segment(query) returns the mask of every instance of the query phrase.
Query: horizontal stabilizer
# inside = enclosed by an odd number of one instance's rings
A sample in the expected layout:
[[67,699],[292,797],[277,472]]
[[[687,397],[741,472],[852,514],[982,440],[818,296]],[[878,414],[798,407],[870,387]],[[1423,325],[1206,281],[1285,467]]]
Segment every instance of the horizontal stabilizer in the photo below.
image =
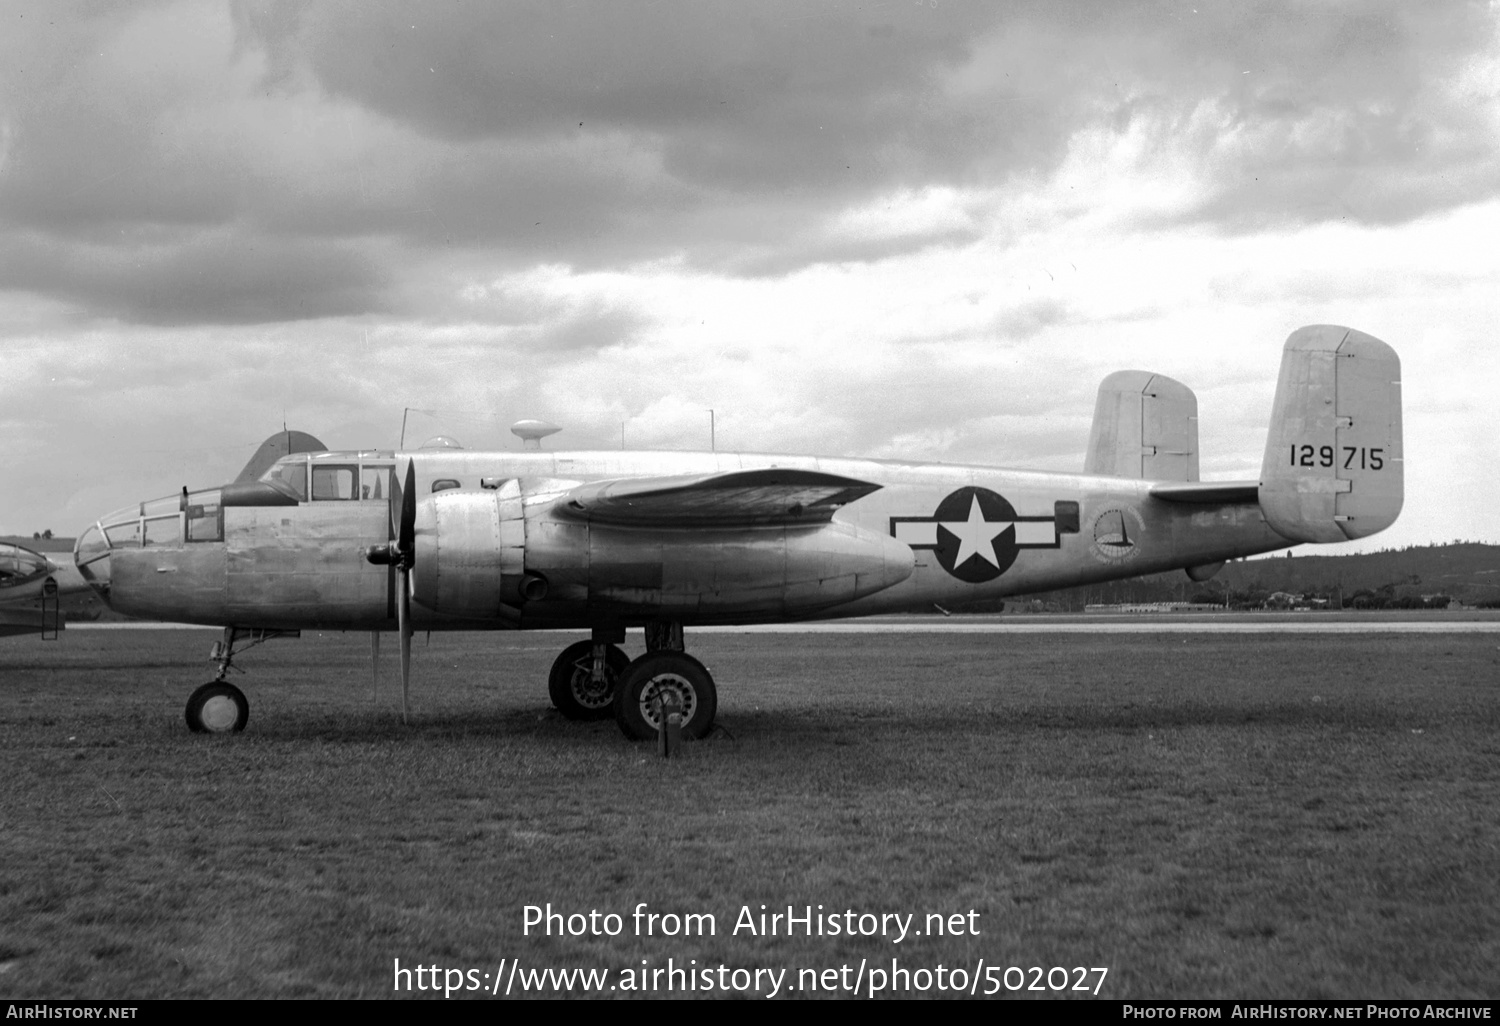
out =
[[829,521],[838,508],[880,489],[880,485],[816,471],[773,468],[671,477],[620,479],[579,485],[562,498],[557,509],[601,523],[661,527],[746,526],[778,524],[814,524]]
[[264,441],[236,478],[234,482],[247,482],[256,481],[281,457],[294,453],[327,451],[327,447],[312,435],[299,431],[284,430],[273,435]]
[[1255,503],[1258,499],[1259,481],[1236,481],[1232,482],[1166,482],[1154,485],[1148,493],[1153,497],[1167,502],[1217,505]]

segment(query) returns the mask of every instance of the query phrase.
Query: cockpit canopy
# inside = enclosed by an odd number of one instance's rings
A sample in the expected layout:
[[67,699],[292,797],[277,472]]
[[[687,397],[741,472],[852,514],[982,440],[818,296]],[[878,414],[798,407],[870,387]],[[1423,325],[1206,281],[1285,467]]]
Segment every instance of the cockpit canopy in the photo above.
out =
[[43,577],[52,572],[53,568],[47,557],[28,549],[8,543],[0,543],[0,590],[25,584]]
[[279,459],[260,479],[300,501],[383,501],[389,497],[390,475],[394,463],[393,454],[388,452],[348,453],[295,454]]
[[238,481],[219,488],[183,493],[125,507],[103,518],[79,537],[74,557],[80,569],[107,556],[114,549],[215,542],[224,540],[224,508],[296,505],[304,502],[345,501],[388,501],[395,455],[388,451],[294,453],[280,458],[256,480]]

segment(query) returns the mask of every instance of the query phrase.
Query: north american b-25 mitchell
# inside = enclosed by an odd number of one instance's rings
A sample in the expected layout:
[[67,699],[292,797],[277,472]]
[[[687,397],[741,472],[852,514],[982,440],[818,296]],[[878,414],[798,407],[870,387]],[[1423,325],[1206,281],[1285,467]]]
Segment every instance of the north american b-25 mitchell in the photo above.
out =
[[[1171,378],[1139,371],[1113,373],[1100,387],[1082,474],[882,460],[712,452],[543,451],[536,442],[551,426],[522,421],[523,451],[469,451],[451,447],[333,452],[297,431],[271,437],[234,483],[133,505],[102,518],[79,538],[74,556],[79,570],[112,608],[132,616],[224,626],[216,678],[193,693],[185,717],[197,732],[241,731],[249,717],[246,696],[224,678],[237,651],[272,636],[318,628],[399,633],[404,714],[413,630],[588,629],[591,637],[564,648],[551,669],[548,693],[561,714],[574,720],[614,717],[629,738],[655,736],[665,698],[681,710],[684,736],[703,737],[717,714],[716,684],[706,666],[685,651],[684,630],[698,625],[769,623],[924,610],[1182,568],[1196,581],[1211,577],[1224,561],[1292,546],[1367,537],[1393,524],[1403,503],[1400,361],[1390,346],[1362,332],[1326,324],[1294,331],[1284,349],[1260,478],[1252,481],[1199,481],[1197,397]],[[621,648],[628,628],[644,628],[646,652],[631,660]]]

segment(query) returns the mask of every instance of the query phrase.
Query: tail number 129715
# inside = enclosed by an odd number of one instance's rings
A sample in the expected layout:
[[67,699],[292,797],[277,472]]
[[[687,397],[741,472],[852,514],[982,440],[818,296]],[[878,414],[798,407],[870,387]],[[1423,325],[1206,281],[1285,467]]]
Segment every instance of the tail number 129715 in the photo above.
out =
[[1307,444],[1291,444],[1289,465],[1303,467],[1333,467],[1338,462],[1342,469],[1382,470],[1385,464],[1384,449],[1349,446],[1335,447],[1329,444],[1318,447]]

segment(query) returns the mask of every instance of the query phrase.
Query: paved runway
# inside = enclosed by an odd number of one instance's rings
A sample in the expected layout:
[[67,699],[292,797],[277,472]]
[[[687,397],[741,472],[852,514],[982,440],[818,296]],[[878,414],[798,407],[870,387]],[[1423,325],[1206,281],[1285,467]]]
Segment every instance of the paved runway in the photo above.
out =
[[792,624],[692,627],[692,633],[974,633],[1169,634],[1312,634],[1323,633],[1388,634],[1500,634],[1500,621],[1382,621],[1312,620],[1300,622],[1174,621],[1170,619],[1037,621],[1016,618],[980,622],[952,619],[912,621],[873,620]]
[[[1167,616],[1120,617],[1116,616],[956,616],[890,617],[801,623],[688,627],[691,633],[841,634],[938,633],[975,634],[1321,634],[1500,634],[1500,619],[1393,619],[1382,616],[1365,617],[1315,614],[1300,618],[1221,617],[1184,619]],[[157,623],[79,623],[67,625],[66,630],[197,629],[220,631],[218,627]]]

